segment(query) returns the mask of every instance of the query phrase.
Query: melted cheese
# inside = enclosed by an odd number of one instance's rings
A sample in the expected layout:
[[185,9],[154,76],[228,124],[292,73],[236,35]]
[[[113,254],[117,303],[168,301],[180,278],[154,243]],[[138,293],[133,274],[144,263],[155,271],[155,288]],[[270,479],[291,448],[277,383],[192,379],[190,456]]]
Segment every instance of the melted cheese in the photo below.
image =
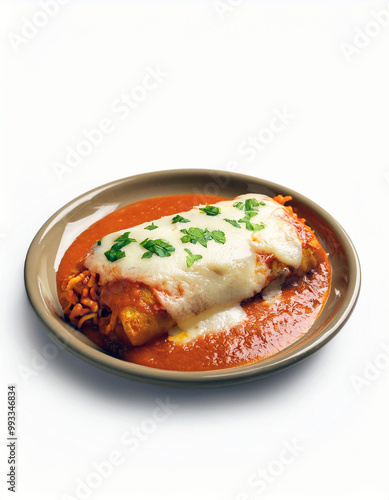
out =
[[[94,245],[85,262],[86,267],[99,274],[102,284],[115,279],[128,279],[146,284],[154,290],[163,306],[184,332],[189,330],[185,327],[185,321],[206,311],[207,317],[214,311],[238,305],[243,300],[251,297],[260,292],[267,283],[271,269],[257,261],[257,254],[266,254],[273,255],[281,262],[296,269],[300,265],[302,257],[302,247],[295,227],[287,220],[285,208],[267,196],[256,194],[246,194],[235,199],[216,203],[222,212],[215,216],[210,216],[200,211],[198,207],[180,214],[191,222],[171,224],[173,216],[163,217],[153,222],[158,228],[151,231],[145,229],[150,223],[143,224],[105,236],[101,241],[101,245]],[[208,241],[206,248],[199,244],[186,243],[180,242],[183,233],[179,230],[192,227],[211,230],[222,230],[225,234],[226,242],[222,244],[215,241]],[[264,230],[252,231],[246,229],[244,222],[239,229],[223,219],[238,220],[245,216],[244,211],[232,206],[238,201],[244,201],[250,197],[266,204],[256,207],[259,213],[249,220],[254,224],[265,224]],[[147,238],[167,240],[175,249],[168,258],[155,255],[148,259],[141,258],[146,251],[139,243]],[[104,254],[125,231],[130,231],[129,237],[137,240],[122,248],[126,256],[114,262],[109,262]],[[203,256],[191,266],[187,268],[185,248],[190,250],[193,254]]]
[[232,307],[215,312],[206,311],[205,313],[200,314],[200,317],[196,316],[195,319],[187,320],[179,326],[177,326],[169,330],[169,340],[179,344],[185,344],[201,336],[212,333],[231,329],[233,327],[243,322],[248,318],[244,310],[240,305],[237,305]]

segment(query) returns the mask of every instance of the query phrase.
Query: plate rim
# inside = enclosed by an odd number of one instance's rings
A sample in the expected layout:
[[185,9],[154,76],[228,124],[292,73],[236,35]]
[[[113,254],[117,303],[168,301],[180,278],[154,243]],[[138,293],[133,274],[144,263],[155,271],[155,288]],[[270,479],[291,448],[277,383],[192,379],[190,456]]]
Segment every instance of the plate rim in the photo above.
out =
[[[361,267],[356,249],[347,233],[335,218],[315,202],[298,192],[268,180],[240,173],[220,170],[202,169],[172,169],[143,173],[118,179],[91,189],[71,200],[60,208],[42,225],[29,245],[24,264],[24,282],[29,301],[38,318],[54,340],[74,355],[94,366],[119,376],[141,382],[163,385],[193,387],[212,387],[237,384],[268,376],[292,366],[313,354],[333,338],[346,323],[357,303],[361,285]],[[60,215],[66,213],[72,206],[76,207],[82,201],[87,201],[100,193],[121,185],[144,179],[149,182],[152,177],[174,177],[179,175],[192,176],[204,175],[223,176],[229,175],[232,180],[239,179],[247,183],[260,183],[272,190],[282,193],[286,192],[306,205],[321,217],[329,224],[341,241],[346,254],[349,265],[348,275],[350,279],[344,300],[345,305],[333,326],[323,329],[313,343],[306,346],[285,358],[275,359],[276,354],[257,362],[242,366],[222,369],[201,371],[187,371],[165,370],[136,364],[118,359],[100,350],[92,348],[73,336],[64,325],[60,325],[54,314],[48,314],[48,308],[41,297],[38,283],[33,282],[31,269],[34,259],[34,251],[45,234]],[[68,325],[71,329],[77,331]]]

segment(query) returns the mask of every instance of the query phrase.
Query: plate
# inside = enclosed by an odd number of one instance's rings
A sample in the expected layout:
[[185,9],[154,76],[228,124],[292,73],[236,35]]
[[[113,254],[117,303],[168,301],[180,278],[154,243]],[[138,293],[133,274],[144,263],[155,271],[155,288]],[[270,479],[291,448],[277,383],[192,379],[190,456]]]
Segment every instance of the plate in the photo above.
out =
[[[138,175],[118,180],[92,190],[70,202],[53,215],[41,228],[30,245],[25,262],[25,285],[30,302],[36,313],[53,338],[66,349],[85,361],[99,368],[120,376],[143,382],[175,386],[210,387],[234,384],[254,380],[286,368],[314,353],[333,337],[347,321],[357,301],[361,278],[360,264],[354,247],[345,231],[334,218],[312,201],[300,194],[278,184],[241,174],[221,171],[185,169],[162,171]],[[143,199],[159,196],[188,193],[209,194],[232,198],[240,194],[255,192],[265,194],[271,197],[281,194],[293,196],[293,207],[315,231],[318,238],[329,255],[329,260],[332,267],[332,284],[330,294],[323,311],[309,331],[301,338],[278,353],[258,362],[245,366],[218,370],[195,372],[170,371],[147,367],[117,359],[102,351],[77,330],[64,320],[56,291],[56,271],[64,253],[77,236],[93,223],[116,209]]]

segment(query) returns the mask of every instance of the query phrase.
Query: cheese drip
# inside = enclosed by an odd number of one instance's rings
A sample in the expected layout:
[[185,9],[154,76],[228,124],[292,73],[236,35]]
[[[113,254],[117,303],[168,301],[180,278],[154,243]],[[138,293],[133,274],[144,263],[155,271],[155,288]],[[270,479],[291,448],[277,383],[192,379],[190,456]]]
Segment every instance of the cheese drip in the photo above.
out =
[[[257,258],[258,254],[272,255],[283,264],[296,268],[300,265],[302,257],[302,246],[295,227],[288,221],[285,208],[267,196],[258,194],[246,194],[231,200],[223,201],[215,204],[220,210],[220,214],[211,216],[199,210],[203,205],[179,214],[191,222],[182,222],[172,223],[173,215],[160,218],[152,222],[158,228],[151,230],[144,229],[152,223],[147,223],[107,235],[92,248],[85,262],[87,268],[99,274],[101,285],[112,280],[126,279],[144,283],[154,290],[162,305],[182,329],[186,330],[185,321],[207,311],[219,310],[239,305],[242,300],[249,298],[260,292],[267,283],[271,270]],[[223,231],[226,239],[224,244],[212,240],[207,242],[207,249],[199,243],[194,244],[190,242],[182,243],[181,238],[185,235],[180,231],[191,227]],[[147,251],[139,243],[148,238],[155,240],[160,238],[169,242],[176,250],[167,257],[153,256],[147,259],[141,257]],[[248,230],[244,222],[238,222],[240,227],[236,227],[224,219],[237,221],[245,216],[245,211],[233,206],[238,202],[244,203],[246,199],[256,199],[260,204],[255,207],[257,214],[250,218],[250,223],[260,225],[263,229],[255,231]],[[103,254],[115,244],[115,240],[126,231],[130,232],[129,237],[137,240],[121,248],[126,255],[112,263]],[[188,254],[185,249],[202,258],[187,266]]]

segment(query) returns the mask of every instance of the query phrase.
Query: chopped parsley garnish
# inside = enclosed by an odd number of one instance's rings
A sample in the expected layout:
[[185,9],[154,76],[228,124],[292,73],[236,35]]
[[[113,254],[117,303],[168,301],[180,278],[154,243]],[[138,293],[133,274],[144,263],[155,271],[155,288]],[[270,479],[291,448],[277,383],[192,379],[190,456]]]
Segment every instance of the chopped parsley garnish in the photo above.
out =
[[121,246],[118,248],[120,248],[126,245],[137,240],[134,239],[129,237],[130,232],[129,231],[124,233],[113,241],[118,243],[116,244]]
[[128,231],[114,240],[115,244],[107,251],[104,253],[108,261],[113,262],[124,257],[126,255],[124,251],[120,250],[125,246],[137,240],[129,237],[130,232]]
[[245,223],[250,222],[250,219],[255,216],[258,215],[258,212],[254,211],[248,211],[250,212],[245,212],[245,216],[242,218],[238,220],[238,222]]
[[207,242],[213,239],[215,242],[223,244],[226,242],[225,233],[219,230],[215,230],[211,232],[207,229],[201,229],[196,227],[192,227],[188,229],[182,229],[181,232],[185,234],[181,239],[182,242],[185,243],[189,242],[194,244],[199,243],[203,246],[207,248]]
[[245,211],[257,210],[258,209],[254,208],[259,206],[259,202],[255,199],[246,199],[245,202]]
[[147,238],[139,244],[144,247],[148,251],[143,254],[141,258],[151,258],[155,254],[161,257],[167,257],[171,255],[171,253],[175,251],[175,248],[167,241],[163,239],[159,239],[153,240]]
[[233,204],[233,207],[237,208],[240,210],[250,211],[255,210],[259,210],[255,207],[261,206],[265,206],[266,204],[265,202],[256,200],[255,198],[250,198],[252,199],[246,199],[244,203],[242,202],[237,202]]
[[101,246],[101,239],[97,241],[97,245],[100,246]]
[[104,254],[106,257],[108,261],[113,262],[122,258],[126,255],[124,251],[120,250],[115,250],[112,246],[112,248],[105,252]]
[[191,221],[190,220],[185,218],[180,215],[175,215],[172,220],[172,224],[179,222],[183,223],[187,223]]
[[200,208],[198,209],[202,212],[209,216],[215,216],[221,213],[220,207],[212,206],[207,205],[206,207]]
[[211,236],[214,241],[221,244],[224,244],[226,241],[225,233],[223,231],[219,230],[214,230],[211,232]]
[[211,233],[206,229],[202,229],[195,227],[191,227],[188,229],[181,229],[181,232],[185,234],[180,240],[184,243],[190,242],[194,244],[199,243],[203,246],[207,248],[207,242],[212,239]]
[[234,227],[241,228],[240,223],[239,225],[238,221],[229,219],[227,218],[224,219],[224,220],[234,226]]
[[158,228],[159,227],[152,222],[152,224],[148,226],[147,225],[144,229],[148,230],[150,231]]
[[188,268],[192,266],[196,261],[201,259],[204,258],[200,255],[196,255],[192,254],[190,250],[185,248],[184,249],[188,254],[188,256],[186,258],[186,263]]
[[258,224],[254,224],[250,222],[246,222],[246,229],[252,231],[259,231],[265,228],[265,224],[263,223]]
[[[258,215],[258,211],[254,209],[253,208],[256,205],[251,203],[247,205],[252,208],[251,210],[245,211],[245,216],[237,221],[245,224],[247,230],[254,231],[259,231],[265,228],[265,224],[264,223],[256,224],[251,222],[251,218],[252,218],[257,215]],[[255,200],[246,200],[246,202],[249,201],[254,201],[257,203],[259,203]]]

